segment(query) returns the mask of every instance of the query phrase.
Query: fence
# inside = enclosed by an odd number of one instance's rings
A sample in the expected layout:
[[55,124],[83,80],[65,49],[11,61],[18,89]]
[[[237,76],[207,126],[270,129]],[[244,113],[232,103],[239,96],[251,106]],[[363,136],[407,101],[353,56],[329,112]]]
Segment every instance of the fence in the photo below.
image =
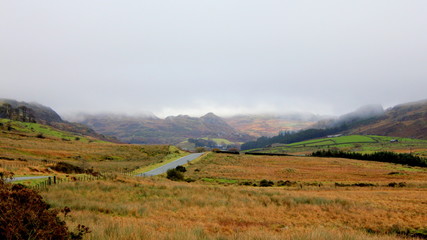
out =
[[[97,176],[89,175],[78,176],[62,177],[52,176],[47,178],[47,179],[29,187],[36,190],[46,190],[50,186],[67,182],[78,182],[98,180],[114,179],[118,174],[128,176],[134,176],[133,172],[126,169],[122,169],[116,172],[102,172],[101,174],[99,171]],[[8,160],[11,162],[0,162],[0,168],[10,171],[12,171],[17,168],[28,167],[36,167],[41,165],[45,166],[49,164],[56,164],[56,161],[47,160],[43,160],[35,162],[20,161],[20,160],[16,161],[11,159],[7,159],[0,157],[0,160]]]
[[17,168],[28,167],[36,167],[42,165],[53,164],[57,163],[57,162],[49,160],[33,161],[30,162],[26,161],[18,160],[8,159],[4,157],[0,157],[0,160],[8,160],[0,162],[0,168],[2,168],[9,171],[13,170]]
[[35,185],[29,187],[35,190],[39,190],[40,191],[45,190],[50,186],[68,182],[79,182],[88,181],[99,180],[114,179],[116,175],[112,174],[102,174],[104,175],[92,176],[90,175],[78,176],[64,177],[66,178],[54,176],[50,177],[49,177],[45,180]]

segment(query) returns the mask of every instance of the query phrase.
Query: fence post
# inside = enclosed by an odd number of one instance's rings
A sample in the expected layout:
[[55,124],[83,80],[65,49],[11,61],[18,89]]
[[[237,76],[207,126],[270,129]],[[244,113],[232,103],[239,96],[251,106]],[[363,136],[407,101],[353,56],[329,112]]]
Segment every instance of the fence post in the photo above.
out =
[[52,184],[52,180],[51,177],[48,177],[48,185],[51,185]]
[[57,184],[57,179],[55,175],[53,178],[54,184]]

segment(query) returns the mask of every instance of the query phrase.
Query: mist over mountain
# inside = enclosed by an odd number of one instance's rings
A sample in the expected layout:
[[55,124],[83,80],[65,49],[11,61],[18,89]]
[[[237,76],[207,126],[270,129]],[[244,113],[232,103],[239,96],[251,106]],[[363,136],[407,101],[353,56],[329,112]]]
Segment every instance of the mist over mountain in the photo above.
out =
[[247,142],[242,145],[242,149],[249,149],[265,147],[275,143],[282,143],[286,144],[306,140],[325,137],[334,134],[367,134],[387,136],[404,137],[423,139],[427,139],[427,99],[422,101],[414,102],[398,105],[385,111],[380,105],[370,105],[362,107],[352,112],[343,115],[335,119],[324,120],[320,121],[307,129],[292,133],[281,134],[271,137],[261,137],[254,141]]
[[[213,113],[209,113],[201,117],[193,117],[186,115],[170,116],[163,119],[158,117],[151,113],[131,115],[113,113],[93,114],[80,114],[72,116],[76,123],[66,121],[57,113],[53,109],[37,103],[30,103],[7,99],[0,99],[0,117],[20,121],[35,122],[52,126],[58,129],[91,136],[111,141],[115,139],[106,137],[111,136],[127,143],[158,144],[178,144],[190,138],[212,138],[225,139],[234,143],[249,142],[254,140],[258,137],[263,137],[264,142],[276,141],[280,142],[283,134],[300,131],[303,138],[316,137],[323,137],[323,135],[339,133],[348,134],[369,134],[427,139],[427,100],[403,104],[384,110],[381,105],[368,105],[361,107],[354,111],[335,118],[329,118],[308,113],[270,114],[258,115],[254,114],[240,115],[222,118]],[[311,133],[308,129],[315,129]]]
[[381,117],[385,114],[385,111],[381,105],[377,104],[373,105],[366,105],[359,108],[349,113],[340,116],[336,118],[332,118],[321,120],[312,126],[312,128],[317,128],[321,129],[330,128],[341,126],[344,124],[350,124],[358,122],[369,119]]
[[328,118],[327,117],[313,114],[311,113],[289,113],[285,114],[252,114],[238,115],[230,117],[225,117],[224,119],[228,124],[237,129],[241,131],[257,137],[265,136],[269,137],[277,135],[280,131],[294,131],[311,127],[314,124],[320,120]]
[[209,113],[201,117],[191,117],[187,115],[170,116],[163,119],[154,116],[146,117],[128,116],[115,114],[111,115],[104,114],[100,115],[86,115],[84,119],[79,122],[86,124],[102,134],[114,136],[122,141],[130,143],[149,144],[177,144],[189,138],[222,138],[234,142],[242,142],[254,139],[254,137],[237,130],[229,125],[226,121],[212,113]]
[[19,121],[28,122],[32,122],[51,126],[57,129],[70,132],[93,137],[97,138],[101,140],[109,141],[118,142],[117,139],[99,134],[92,129],[82,124],[64,121],[59,114],[49,107],[36,103],[30,103],[18,101],[11,99],[0,99],[0,118],[4,118]]
[[351,133],[358,134],[370,134],[401,137],[407,137],[421,139],[427,139],[427,99],[419,101],[401,104],[386,110],[384,114],[379,117],[374,121],[364,125],[356,127],[350,130]]
[[[3,110],[3,114],[0,114],[0,117],[5,118],[12,118],[14,117],[11,112],[7,113],[7,107],[11,110],[16,109],[15,111],[21,108],[21,113],[16,113],[22,115],[21,117],[27,118],[28,117],[32,118],[33,122],[44,124],[52,123],[56,122],[57,123],[62,123],[64,122],[60,116],[52,109],[46,106],[36,103],[29,103],[15,100],[11,99],[0,99],[0,106]],[[32,116],[23,116],[24,114],[28,114]],[[18,118],[13,120],[19,120]],[[27,112],[24,110],[27,109]]]

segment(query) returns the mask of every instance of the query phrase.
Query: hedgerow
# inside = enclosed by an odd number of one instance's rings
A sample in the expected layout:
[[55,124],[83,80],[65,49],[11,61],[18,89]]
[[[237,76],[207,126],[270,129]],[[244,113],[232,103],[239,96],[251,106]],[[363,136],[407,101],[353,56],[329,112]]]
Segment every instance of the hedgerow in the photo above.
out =
[[427,167],[427,160],[418,156],[412,154],[404,153],[397,153],[384,151],[380,152],[370,153],[365,153],[365,154],[354,152],[348,152],[337,150],[318,150],[320,151],[313,152],[310,156],[321,157],[330,157],[345,158],[362,160],[373,161],[385,162],[403,164],[413,166]]

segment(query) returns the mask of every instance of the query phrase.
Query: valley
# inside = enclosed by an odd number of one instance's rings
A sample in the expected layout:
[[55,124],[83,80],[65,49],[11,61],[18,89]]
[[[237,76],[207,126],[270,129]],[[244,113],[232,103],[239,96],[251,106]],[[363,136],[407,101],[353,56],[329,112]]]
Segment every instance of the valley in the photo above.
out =
[[0,240],[427,240],[427,0],[323,1],[192,0],[178,1],[49,1],[0,1]]
[[[404,153],[427,159],[427,140],[395,136],[339,134],[284,144],[278,142],[262,148],[250,149],[234,154],[206,151],[190,159],[184,158],[178,178],[171,177],[169,171],[152,177],[149,171],[163,167],[181,157],[190,157],[191,153],[172,145],[132,144],[111,142],[81,133],[69,132],[33,121],[29,122],[7,119],[0,119],[0,171],[2,179],[13,177],[55,176],[55,183],[46,183],[46,179],[22,179],[12,184],[21,184],[37,191],[49,205],[56,209],[71,209],[68,214],[60,217],[70,229],[78,229],[79,224],[89,227],[90,231],[84,234],[83,239],[103,240],[130,239],[321,239],[329,240],[364,239],[392,240],[403,239],[421,239],[427,237],[427,210],[425,202],[427,198],[427,171],[425,167],[403,164],[332,157],[316,157],[310,155],[318,150],[366,154],[384,152]],[[223,136],[212,137],[200,135],[198,139],[187,139],[187,143],[209,141],[220,146],[234,143]],[[210,113],[203,121],[204,127],[224,124],[219,118]],[[284,154],[288,156],[248,155],[251,153]],[[191,124],[202,123],[194,117]],[[294,133],[285,130],[284,135]],[[190,117],[178,117],[182,120]]]

